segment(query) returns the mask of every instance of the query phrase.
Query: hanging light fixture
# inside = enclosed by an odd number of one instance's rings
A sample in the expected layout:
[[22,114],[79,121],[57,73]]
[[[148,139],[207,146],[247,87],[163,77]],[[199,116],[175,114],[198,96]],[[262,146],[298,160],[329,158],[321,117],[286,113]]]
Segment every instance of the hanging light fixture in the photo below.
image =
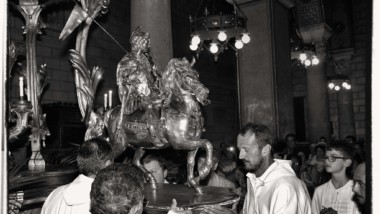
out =
[[292,9],[293,15],[290,20],[289,26],[290,24],[291,28],[290,30],[291,55],[291,59],[297,59],[300,63],[306,67],[310,66],[314,66],[319,64],[319,60],[317,56],[316,49],[314,44],[306,43],[305,43],[299,30],[299,28],[296,22],[294,9]]
[[[205,49],[209,50],[214,56],[214,60],[217,61],[218,55],[229,47],[236,51],[243,48],[244,45],[249,43],[251,39],[246,27],[247,18],[244,14],[238,7],[235,0],[227,0],[228,3],[232,4],[234,8],[232,13],[226,14],[221,13],[219,14],[215,14],[215,7],[213,10],[211,14],[205,6],[203,16],[198,16],[198,11],[193,19],[190,15],[190,28],[191,36],[190,49],[196,53],[197,57],[199,57],[200,52]],[[205,0],[203,0],[198,10],[201,9],[205,2]],[[215,0],[212,2],[215,6]]]
[[327,78],[328,82],[328,87],[331,91],[335,91],[337,92],[341,90],[351,90],[351,85],[348,76],[346,75],[336,74],[338,75],[334,75]]
[[303,64],[306,67],[310,66],[314,66],[319,64],[319,60],[316,54],[315,47],[313,44],[308,44],[301,42],[293,42],[291,45],[291,51],[292,59],[298,59],[302,65]]

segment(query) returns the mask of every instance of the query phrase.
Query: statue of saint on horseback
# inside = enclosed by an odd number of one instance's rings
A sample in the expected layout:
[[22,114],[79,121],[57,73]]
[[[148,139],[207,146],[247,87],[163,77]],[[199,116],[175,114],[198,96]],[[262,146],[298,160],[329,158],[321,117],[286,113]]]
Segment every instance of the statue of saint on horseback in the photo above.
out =
[[[99,137],[108,138],[114,153],[114,157],[118,156],[129,147],[135,148],[133,163],[143,171],[153,188],[158,188],[153,175],[143,167],[140,160],[144,154],[146,149],[161,149],[171,146],[174,150],[188,150],[187,164],[188,184],[194,188],[197,194],[202,194],[202,190],[197,181],[207,176],[211,168],[212,163],[213,147],[209,141],[200,137],[203,130],[203,118],[199,104],[205,105],[210,102],[207,98],[209,91],[199,80],[199,75],[192,67],[195,61],[191,63],[186,59],[171,59],[163,72],[159,71],[150,52],[150,35],[137,28],[130,37],[131,49],[121,60],[118,64],[116,77],[121,105],[107,111],[102,115],[93,111],[94,100],[97,86],[103,73],[101,68],[96,67],[91,71],[87,68],[87,64],[83,53],[79,50],[70,50],[70,59],[75,70],[76,83],[78,100],[82,115],[87,126],[85,139]],[[198,178],[194,177],[195,156],[200,147],[206,150],[206,164],[200,172]]]

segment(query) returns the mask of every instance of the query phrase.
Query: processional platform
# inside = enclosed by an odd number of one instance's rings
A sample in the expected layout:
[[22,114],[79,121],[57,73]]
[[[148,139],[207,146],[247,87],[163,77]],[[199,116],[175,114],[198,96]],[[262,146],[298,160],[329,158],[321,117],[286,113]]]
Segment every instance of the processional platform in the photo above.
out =
[[148,214],[152,214],[167,213],[169,210],[172,203],[172,199],[176,199],[177,203],[177,207],[185,209],[192,209],[193,213],[199,213],[201,207],[208,205],[220,205],[228,207],[232,207],[233,204],[239,200],[239,195],[235,193],[230,189],[221,187],[201,186],[204,194],[200,195],[197,195],[193,188],[189,188],[189,187],[185,185],[175,184],[158,184],[158,189],[152,189],[151,184],[146,184],[145,187],[144,194],[145,198],[144,203],[144,213]]

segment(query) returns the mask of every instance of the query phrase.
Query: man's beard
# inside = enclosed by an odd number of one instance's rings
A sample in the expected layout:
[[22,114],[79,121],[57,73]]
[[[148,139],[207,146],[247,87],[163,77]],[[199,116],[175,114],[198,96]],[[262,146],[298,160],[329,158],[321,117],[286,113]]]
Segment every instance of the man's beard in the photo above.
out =
[[254,165],[249,165],[245,164],[245,166],[246,170],[252,173],[254,173],[259,169],[260,169],[264,162],[264,158],[261,156],[258,162]]

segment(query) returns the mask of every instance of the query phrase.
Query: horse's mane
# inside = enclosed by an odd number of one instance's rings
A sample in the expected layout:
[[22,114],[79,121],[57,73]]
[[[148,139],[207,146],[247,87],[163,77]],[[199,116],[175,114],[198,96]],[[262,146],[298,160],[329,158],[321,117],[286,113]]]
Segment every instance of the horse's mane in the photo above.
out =
[[178,75],[182,75],[187,69],[184,67],[188,66],[188,62],[186,59],[182,59],[174,58],[169,61],[163,73],[161,78],[163,89],[166,91],[171,92],[176,82],[174,82],[179,80]]

